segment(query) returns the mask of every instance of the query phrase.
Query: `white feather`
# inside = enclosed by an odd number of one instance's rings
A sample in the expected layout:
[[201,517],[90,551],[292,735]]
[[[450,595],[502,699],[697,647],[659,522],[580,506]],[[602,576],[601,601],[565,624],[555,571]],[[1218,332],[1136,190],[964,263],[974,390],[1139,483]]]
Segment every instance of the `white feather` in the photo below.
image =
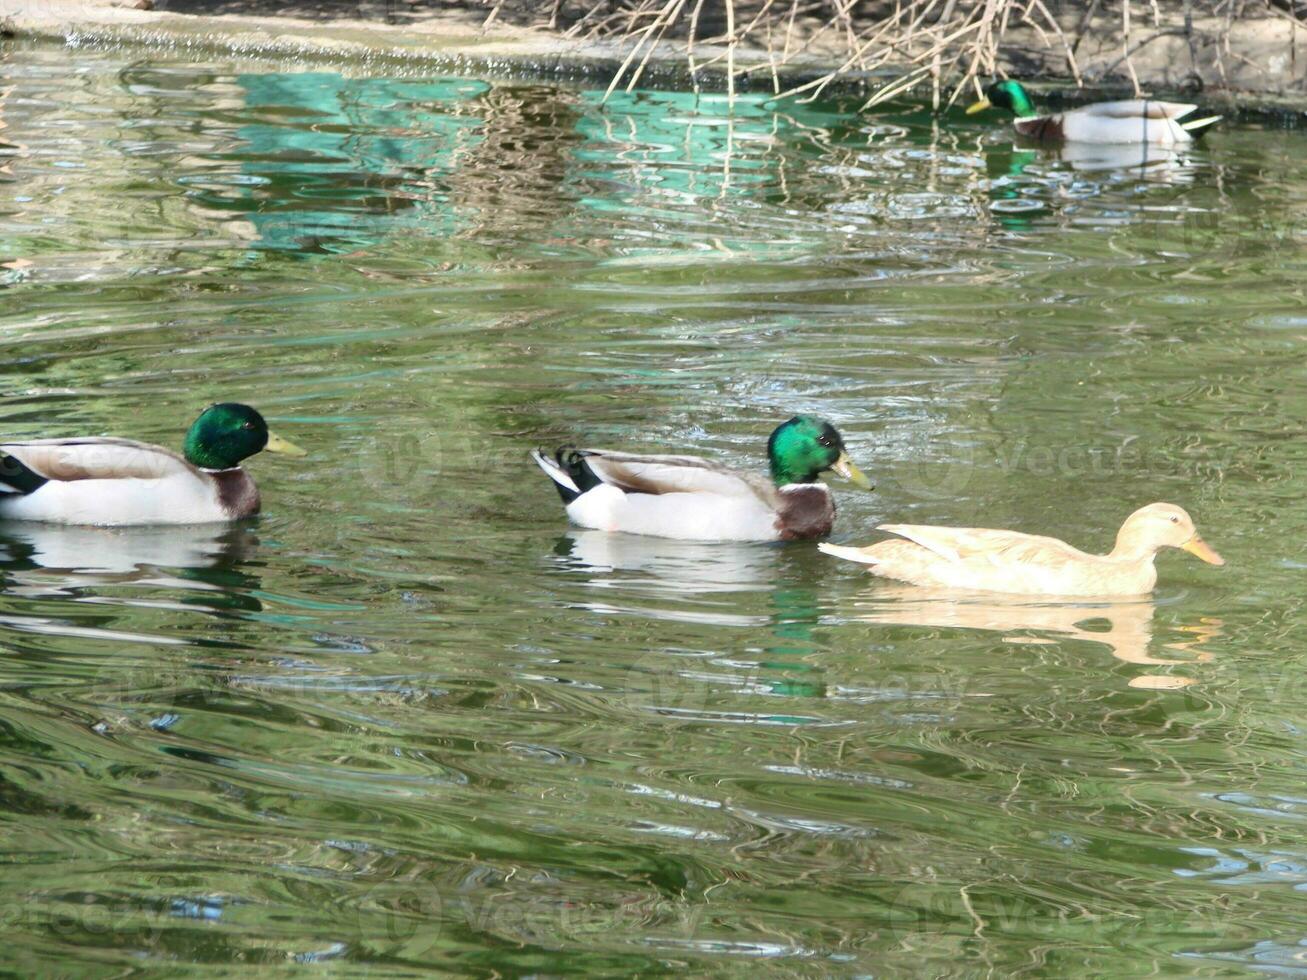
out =
[[826,542],[819,542],[817,546],[821,552],[840,558],[862,564],[873,565],[877,563],[877,559],[860,548],[834,545]]
[[777,515],[755,496],[743,497],[703,493],[627,494],[615,487],[602,483],[567,505],[568,517],[576,524],[584,527],[689,540],[750,541],[778,539]]
[[580,493],[579,489],[568,473],[559,467],[556,462],[537,450],[532,450],[530,454],[532,458],[543,471],[556,483],[576,493]]

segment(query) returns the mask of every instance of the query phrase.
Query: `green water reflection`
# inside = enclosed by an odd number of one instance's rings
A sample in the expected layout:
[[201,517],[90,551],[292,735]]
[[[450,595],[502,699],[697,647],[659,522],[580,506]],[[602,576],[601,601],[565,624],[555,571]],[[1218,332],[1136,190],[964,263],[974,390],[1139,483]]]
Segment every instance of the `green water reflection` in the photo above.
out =
[[[1017,147],[1002,125],[897,106],[861,117],[852,105],[635,91],[603,102],[599,90],[519,82],[353,76],[297,65],[214,62],[7,44],[0,109],[0,360],[3,430],[19,438],[98,431],[175,444],[199,405],[221,398],[250,401],[313,455],[305,461],[253,460],[267,512],[248,528],[130,531],[0,528],[0,854],[0,932],[16,974],[205,973],[302,965],[370,975],[628,973],[1221,975],[1302,968],[1306,741],[1298,718],[1304,545],[1307,166],[1300,133],[1228,126],[1186,154],[1142,161]],[[1125,514],[1153,498],[1184,504],[1230,564],[1220,571],[1169,554],[1150,600],[1074,605],[942,599],[875,582],[802,546],[697,545],[572,530],[525,450],[569,441],[701,453],[761,469],[766,433],[799,410],[831,417],[880,490],[838,494],[837,540],[862,541],[883,520],[1017,526],[1104,550]]]

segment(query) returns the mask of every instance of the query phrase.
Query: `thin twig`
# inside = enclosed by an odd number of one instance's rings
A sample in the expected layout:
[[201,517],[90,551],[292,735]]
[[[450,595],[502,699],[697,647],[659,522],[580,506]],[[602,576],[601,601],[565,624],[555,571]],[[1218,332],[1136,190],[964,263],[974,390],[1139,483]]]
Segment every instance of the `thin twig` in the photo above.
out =
[[[1183,28],[1169,28],[1157,32],[1142,40],[1129,49],[1118,59],[1096,73],[1098,79],[1106,78],[1123,63],[1129,65],[1129,58],[1145,46],[1160,38],[1168,36],[1183,36],[1185,32]],[[1140,92],[1136,80],[1136,95]]]
[[1142,93],[1136,73],[1130,55],[1129,43],[1130,37],[1131,15],[1130,0],[1122,0],[1122,46],[1124,53],[1123,59],[1130,76],[1135,96],[1139,97]]
[[[616,72],[604,94],[603,99],[606,102],[640,51],[642,46],[647,42],[661,21],[661,14],[647,28],[643,29],[629,53]],[[662,12],[665,13],[680,1],[678,0],[668,0]],[[650,42],[648,52],[652,53],[654,43]],[[648,59],[648,54],[641,63],[641,69]]]
[[483,22],[481,29],[483,33],[489,29],[501,11],[503,6],[504,0],[497,0],[490,11],[488,15]]

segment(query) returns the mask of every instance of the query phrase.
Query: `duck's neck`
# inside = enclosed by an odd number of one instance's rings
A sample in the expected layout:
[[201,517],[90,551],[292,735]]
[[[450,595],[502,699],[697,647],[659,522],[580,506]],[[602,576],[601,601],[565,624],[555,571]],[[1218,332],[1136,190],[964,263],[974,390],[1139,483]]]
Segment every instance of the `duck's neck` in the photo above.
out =
[[1022,88],[1018,88],[1012,94],[1012,110],[1015,118],[1027,118],[1037,115],[1035,107],[1027,92]]
[[818,474],[799,466],[792,465],[784,460],[773,457],[770,462],[770,474],[777,488],[800,484],[813,484],[818,482]]
[[1108,557],[1115,561],[1145,564],[1151,564],[1158,549],[1157,545],[1143,540],[1137,535],[1130,533],[1128,528],[1123,527],[1118,533],[1114,548]]

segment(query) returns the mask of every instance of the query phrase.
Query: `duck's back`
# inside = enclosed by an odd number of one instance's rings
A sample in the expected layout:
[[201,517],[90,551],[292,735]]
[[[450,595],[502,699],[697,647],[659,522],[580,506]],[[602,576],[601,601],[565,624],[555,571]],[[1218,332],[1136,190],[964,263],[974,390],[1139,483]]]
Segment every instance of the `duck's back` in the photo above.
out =
[[1018,132],[1036,139],[1074,142],[1120,144],[1145,143],[1163,145],[1189,143],[1191,135],[1179,124],[1180,120],[1194,111],[1195,105],[1140,99],[1098,103],[1051,116],[1017,120],[1015,124]]
[[1060,539],[1005,530],[907,525],[885,525],[880,528],[902,538],[881,542],[866,550],[877,560],[869,566],[873,574],[931,587],[1065,596],[1143,593],[1150,590],[1156,578],[1149,561],[1146,570],[1083,552]]
[[0,494],[0,518],[72,525],[125,526],[155,524],[196,524],[223,520],[257,511],[258,495],[249,476],[239,468],[218,474],[205,474],[168,449],[130,440],[102,438],[74,438],[0,444],[1,461],[22,477],[0,472],[0,478],[9,477]]

